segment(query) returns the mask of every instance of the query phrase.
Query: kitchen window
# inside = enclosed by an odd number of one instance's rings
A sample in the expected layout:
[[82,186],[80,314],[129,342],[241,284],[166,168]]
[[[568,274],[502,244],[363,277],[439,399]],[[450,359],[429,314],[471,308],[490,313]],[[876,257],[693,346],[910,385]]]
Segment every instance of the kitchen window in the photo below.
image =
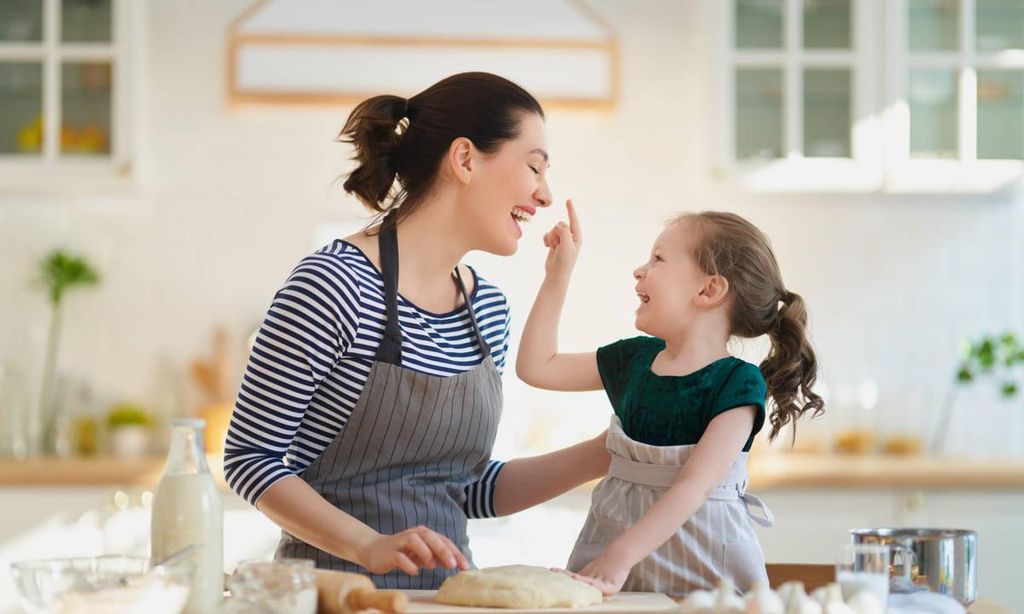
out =
[[722,40],[718,90],[726,110],[720,121],[720,167],[752,190],[865,191],[989,191],[1020,177],[1024,158],[1024,0],[731,0],[721,3]]
[[0,106],[5,110],[0,116],[0,174],[6,184],[52,180],[54,171],[76,173],[80,176],[130,176],[128,97],[127,3],[122,0],[4,0],[0,5]]

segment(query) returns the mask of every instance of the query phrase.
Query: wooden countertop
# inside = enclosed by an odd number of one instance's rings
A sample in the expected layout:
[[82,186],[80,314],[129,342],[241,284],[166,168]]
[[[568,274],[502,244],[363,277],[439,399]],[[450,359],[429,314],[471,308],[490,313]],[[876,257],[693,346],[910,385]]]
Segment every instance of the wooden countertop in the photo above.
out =
[[[849,489],[879,488],[1024,490],[1024,460],[990,460],[935,457],[850,456],[784,453],[752,454],[749,463],[751,489],[762,490],[778,488],[799,489],[822,488]],[[148,487],[155,486],[163,470],[164,458],[155,456],[129,460],[107,457],[60,459],[56,458],[0,459],[0,486],[99,486]],[[208,463],[216,479],[223,485],[223,458],[219,455],[208,455]]]
[[[131,459],[102,456],[96,457],[62,458],[44,457],[21,460],[9,459],[0,459],[0,486],[84,486],[156,487],[164,468],[165,456],[149,456]],[[207,462],[214,477],[224,487],[223,457],[219,455],[207,455]]]
[[1011,614],[1010,610],[980,596],[968,609],[969,614]]
[[883,455],[855,456],[813,454],[773,453],[751,455],[748,465],[751,489],[762,490],[776,488],[883,488],[1020,490],[1024,488],[1024,459],[983,459],[919,456],[887,456]]

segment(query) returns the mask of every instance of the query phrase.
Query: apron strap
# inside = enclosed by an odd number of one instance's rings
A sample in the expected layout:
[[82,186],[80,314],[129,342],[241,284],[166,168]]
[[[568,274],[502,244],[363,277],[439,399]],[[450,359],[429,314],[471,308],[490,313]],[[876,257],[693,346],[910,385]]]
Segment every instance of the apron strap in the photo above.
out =
[[465,305],[469,313],[472,327],[482,354],[482,360],[485,360],[491,353],[490,347],[485,340],[480,330],[475,316],[470,298],[468,294],[460,272],[458,266],[456,266],[453,276],[464,299]]
[[[758,497],[750,493],[744,492],[740,496],[746,506],[747,513],[751,520],[763,527],[768,528],[773,527],[775,522],[774,515],[764,502]],[[759,508],[763,515],[755,515],[751,508]]]
[[611,462],[607,476],[629,482],[659,488],[669,488],[675,483],[682,468],[682,465],[658,465],[638,462],[613,453],[611,457]]
[[[399,254],[397,238],[397,227],[393,220],[394,212],[390,212],[383,220],[378,235],[381,269],[385,292],[386,322],[382,340],[376,354],[375,360],[401,366],[401,352],[402,338],[398,315],[397,298],[397,289],[399,274]],[[479,328],[470,299],[458,267],[453,271],[453,277],[462,295],[469,314],[473,331],[484,359],[492,353]]]
[[398,316],[397,299],[397,289],[399,269],[397,234],[397,227],[393,220],[394,212],[390,212],[383,220],[378,235],[379,253],[385,293],[386,321],[382,341],[376,353],[375,360],[401,366],[401,349],[402,339]]
[[[675,483],[682,468],[682,465],[657,465],[632,460],[613,453],[607,477],[614,478],[641,485],[667,489]],[[708,495],[707,501],[743,501],[747,514],[752,521],[764,527],[774,527],[774,515],[764,502],[757,496],[746,492],[746,479],[738,483],[723,482],[717,485]],[[761,515],[754,515],[753,508],[761,509]]]

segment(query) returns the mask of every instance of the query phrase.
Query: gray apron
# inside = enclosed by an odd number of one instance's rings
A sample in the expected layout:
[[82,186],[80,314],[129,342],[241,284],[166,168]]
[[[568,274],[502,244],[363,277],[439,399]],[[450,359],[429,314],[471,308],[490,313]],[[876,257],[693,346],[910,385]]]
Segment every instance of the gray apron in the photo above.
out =
[[[766,527],[774,525],[774,517],[759,498],[746,492],[747,478],[747,453],[741,453],[703,505],[676,532],[671,538],[631,570],[622,590],[662,592],[672,597],[680,597],[696,589],[715,590],[720,577],[728,577],[740,591],[747,592],[758,582],[768,582],[763,555],[750,520]],[[654,446],[632,440],[624,432],[618,417],[613,415],[605,446],[613,458],[607,475],[593,491],[591,509],[568,562],[567,569],[578,572],[599,555],[619,536],[639,521],[674,483],[696,445]],[[751,508],[760,508],[764,516],[753,515]]]
[[[299,476],[329,502],[382,534],[395,534],[420,524],[451,539],[472,564],[464,507],[466,486],[480,479],[489,461],[501,412],[502,388],[499,374],[472,310],[472,305],[457,268],[453,274],[470,314],[472,329],[484,357],[482,363],[468,371],[447,377],[430,376],[401,367],[401,336],[397,308],[398,252],[396,226],[385,218],[379,237],[381,266],[385,286],[387,321],[384,335],[361,395],[348,421],[329,446]],[[397,570],[384,574],[371,574],[368,569],[318,549],[283,531],[276,558],[313,558],[317,567],[368,575],[378,588],[435,589],[458,570],[422,569],[419,577]]]

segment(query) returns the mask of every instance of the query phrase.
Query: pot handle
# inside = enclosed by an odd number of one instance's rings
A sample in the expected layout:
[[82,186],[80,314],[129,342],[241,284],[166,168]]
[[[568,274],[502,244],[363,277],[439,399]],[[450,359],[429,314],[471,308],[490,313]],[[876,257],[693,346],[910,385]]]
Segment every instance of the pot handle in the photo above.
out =
[[917,557],[908,539],[903,541],[895,541],[891,542],[893,562],[898,552],[901,556],[902,564],[902,577],[898,582],[908,589],[914,586],[913,577],[912,579],[913,566],[917,564]]

